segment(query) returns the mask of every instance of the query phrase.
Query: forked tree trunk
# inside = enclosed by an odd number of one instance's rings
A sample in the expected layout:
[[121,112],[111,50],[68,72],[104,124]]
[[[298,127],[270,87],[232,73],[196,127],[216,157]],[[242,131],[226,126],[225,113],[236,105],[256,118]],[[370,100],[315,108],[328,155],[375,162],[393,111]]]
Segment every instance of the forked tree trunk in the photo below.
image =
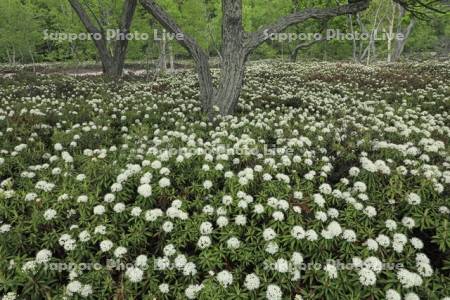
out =
[[398,61],[400,58],[404,50],[407,40],[409,37],[415,24],[416,20],[414,19],[412,19],[406,29],[403,35],[403,39],[398,39],[397,42],[397,46],[394,53],[393,57],[393,61]]
[[392,55],[392,61],[395,62],[399,60],[404,50],[407,40],[409,37],[415,25],[416,21],[417,20],[413,17],[408,25],[405,29],[403,29],[402,24],[402,20],[405,14],[405,10],[403,7],[399,6],[399,17],[397,29],[397,35],[403,35],[403,39],[401,39],[397,38],[396,45],[394,52]]
[[92,35],[99,37],[93,39],[95,45],[100,59],[101,60],[103,73],[108,76],[115,77],[121,76],[123,72],[128,43],[126,36],[129,33],[133,16],[137,5],[137,0],[125,0],[118,31],[119,31],[119,35],[116,40],[112,52],[108,47],[108,43],[105,32],[101,25],[95,26],[88,14],[78,0],[68,0],[80,19],[87,31]]
[[220,77],[218,87],[214,87],[207,54],[192,37],[184,33],[175,21],[153,0],[139,0],[143,7],[168,31],[175,34],[182,34],[184,39],[176,40],[190,52],[196,64],[202,108],[211,118],[216,114],[227,115],[235,111],[243,84],[245,64],[250,53],[269,38],[271,34],[280,33],[288,27],[311,19],[325,20],[340,15],[355,13],[367,9],[370,0],[364,0],[331,8],[314,8],[296,12],[280,18],[279,20],[252,33],[245,32],[242,23],[242,0],[222,0],[222,56]]

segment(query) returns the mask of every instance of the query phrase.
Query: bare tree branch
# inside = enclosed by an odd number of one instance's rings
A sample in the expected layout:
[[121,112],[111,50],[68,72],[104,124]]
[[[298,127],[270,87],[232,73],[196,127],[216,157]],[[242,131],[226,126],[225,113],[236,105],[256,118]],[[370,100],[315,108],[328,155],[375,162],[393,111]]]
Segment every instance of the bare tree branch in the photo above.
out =
[[246,44],[247,51],[250,52],[262,43],[268,39],[271,34],[280,32],[292,25],[311,19],[320,19],[324,20],[330,18],[341,15],[352,14],[364,10],[369,7],[370,0],[365,0],[331,8],[313,8],[295,12],[287,16],[281,17],[279,20],[272,24],[264,27],[256,32],[249,34]]
[[328,40],[327,39],[326,36],[322,35],[320,39],[315,39],[311,41],[297,44],[291,53],[291,61],[295,63],[299,50],[307,48],[317,43]]
[[[439,0],[432,0],[428,2],[424,2],[420,0],[393,0],[407,11],[414,17],[418,19],[426,20],[431,18],[426,11],[427,10],[438,13],[445,14],[449,12],[449,7]],[[423,10],[425,7],[425,11]]]
[[327,40],[326,31],[328,23],[328,19],[321,24],[321,26],[320,31],[321,35],[319,39],[315,39],[311,41],[306,42],[297,44],[291,52],[290,57],[291,62],[295,62],[298,55],[299,50],[310,47],[311,46],[317,43]]

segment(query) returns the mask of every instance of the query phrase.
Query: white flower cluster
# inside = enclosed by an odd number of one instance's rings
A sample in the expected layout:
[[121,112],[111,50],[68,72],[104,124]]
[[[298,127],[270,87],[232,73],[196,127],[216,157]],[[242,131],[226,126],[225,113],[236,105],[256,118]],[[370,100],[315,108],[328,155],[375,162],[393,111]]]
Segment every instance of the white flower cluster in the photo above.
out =
[[[196,76],[186,71],[156,79],[153,83],[136,81],[124,83],[121,89],[112,89],[109,84],[92,80],[61,78],[56,82],[44,77],[33,82],[33,96],[20,96],[29,92],[28,84],[13,82],[11,87],[0,86],[0,240],[4,254],[14,262],[0,271],[9,281],[21,282],[25,275],[48,278],[51,298],[113,298],[111,279],[122,278],[126,297],[141,298],[149,281],[152,298],[226,298],[240,290],[250,297],[273,300],[306,298],[313,293],[307,283],[319,281],[324,284],[344,282],[377,298],[384,294],[387,300],[418,299],[416,293],[446,297],[441,278],[448,279],[441,269],[432,267],[427,235],[445,245],[445,227],[450,211],[447,198],[450,186],[449,113],[444,109],[448,96],[448,65],[402,66],[417,76],[410,86],[392,76],[395,84],[387,84],[379,75],[395,72],[390,68],[315,63],[289,66],[256,63],[248,68],[241,99],[234,116],[218,116],[212,121],[200,112]],[[52,263],[82,264],[86,258],[97,265],[113,259],[125,267],[110,273],[79,268],[58,274],[47,270]],[[2,299],[43,298],[49,295],[19,295],[8,286]],[[356,89],[345,82],[328,80],[334,73],[353,82],[365,81]],[[349,269],[330,263],[329,258],[349,263]],[[394,269],[385,268],[387,262],[403,263]],[[391,278],[388,289],[380,290],[385,278]],[[432,76],[418,76],[417,72],[429,73],[433,69]],[[293,287],[301,283],[301,292]],[[318,263],[318,270],[308,265]],[[25,126],[18,121],[31,122]]]

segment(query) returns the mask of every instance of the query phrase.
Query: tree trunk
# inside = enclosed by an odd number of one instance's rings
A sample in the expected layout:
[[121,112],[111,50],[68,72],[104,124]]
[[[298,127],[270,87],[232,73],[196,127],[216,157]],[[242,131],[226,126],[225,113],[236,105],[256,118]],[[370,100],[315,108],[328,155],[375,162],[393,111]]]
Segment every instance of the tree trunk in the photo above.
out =
[[[358,62],[361,63],[365,60],[370,50],[369,46],[365,47],[364,42],[365,41],[362,40],[358,41],[359,46],[358,57]],[[359,14],[356,14],[356,18],[355,19],[360,28],[361,32],[369,36],[369,33],[366,27],[363,22],[362,22]]]
[[[370,33],[369,31],[361,20],[359,14],[357,14],[356,19],[362,31],[369,36],[369,41],[367,46],[364,50],[362,54],[360,55],[359,60],[360,61],[366,60],[366,64],[369,65],[372,59],[374,59],[376,55],[376,47],[375,40],[377,33],[379,27],[383,20],[382,18],[378,22],[378,18],[380,10],[382,6],[381,2],[378,7],[374,16],[374,18],[370,28]],[[362,46],[362,41],[361,44]]]
[[113,76],[117,77],[122,75],[125,65],[125,60],[128,47],[128,38],[125,36],[130,33],[131,24],[136,8],[137,4],[137,0],[125,0],[122,11],[122,14],[120,23],[119,34],[125,37],[115,42],[115,47],[113,55]]
[[392,3],[392,13],[391,17],[389,21],[389,34],[387,42],[387,62],[390,63],[391,63],[392,59],[392,50],[393,32],[395,20],[396,4],[394,3]]
[[126,36],[129,32],[133,16],[136,8],[137,0],[125,0],[120,23],[120,27],[118,31],[119,36],[116,39],[113,51],[108,48],[108,43],[106,39],[106,34],[101,26],[100,22],[97,22],[99,27],[95,26],[88,14],[78,0],[69,0],[72,7],[77,14],[87,31],[94,36],[99,37],[93,39],[95,45],[100,59],[101,60],[103,73],[108,76],[115,77],[120,77],[123,72],[127,48],[128,46],[128,39]]
[[399,60],[402,53],[403,53],[407,40],[409,37],[415,25],[416,21],[416,20],[413,16],[412,18],[406,29],[403,30],[402,25],[402,20],[405,14],[405,10],[403,7],[399,6],[399,17],[397,29],[397,35],[401,34],[403,35],[403,39],[397,39],[396,43],[396,47],[391,60],[395,62]]
[[169,58],[170,72],[173,73],[175,72],[174,61],[174,56],[173,49],[172,45],[169,45]]
[[188,50],[195,61],[197,70],[202,108],[211,119],[215,114],[228,115],[235,111],[240,93],[243,85],[245,64],[250,53],[269,38],[270,34],[281,32],[290,26],[311,19],[325,20],[335,16],[349,14],[364,10],[368,7],[370,0],[364,0],[330,8],[315,8],[296,12],[280,18],[274,23],[264,27],[254,33],[248,33],[244,31],[242,23],[242,0],[222,0],[222,56],[220,77],[217,89],[214,88],[208,60],[208,55],[193,38],[183,32],[176,22],[153,0],[139,0],[143,7],[165,28],[171,33],[183,35],[183,39],[177,40],[180,44]]
[[12,64],[12,60],[11,56],[9,52],[9,49],[6,49],[6,53],[8,58],[8,63],[11,64]]
[[[357,47],[355,38],[353,38],[352,41],[352,54],[353,60],[355,63],[359,63],[360,62],[356,54],[357,50]],[[353,24],[353,20],[352,15],[349,15],[349,20],[350,28],[352,36],[354,36],[355,33]]]
[[244,46],[244,33],[242,21],[242,0],[222,0],[222,7],[223,18],[222,23],[222,36],[223,42],[222,57],[221,76],[218,88],[214,96],[212,105],[218,108],[221,115],[232,114],[235,110],[243,83],[245,66],[247,55]]
[[36,68],[35,61],[34,57],[33,52],[30,48],[29,50],[29,54],[32,61],[33,71],[33,73],[36,73]]
[[150,45],[148,41],[147,40],[147,45],[145,49],[146,68],[145,72],[146,74],[146,80],[148,80],[150,76],[150,56],[149,58],[150,52]]
[[407,40],[409,37],[415,24],[415,19],[412,19],[409,24],[404,34],[404,38],[402,39],[398,39],[397,41],[397,45],[393,58],[394,61],[398,61],[404,50]]
[[162,73],[166,73],[167,66],[166,55],[167,57],[166,48],[166,33],[164,29],[162,38],[160,41],[160,47],[159,66],[159,72]]

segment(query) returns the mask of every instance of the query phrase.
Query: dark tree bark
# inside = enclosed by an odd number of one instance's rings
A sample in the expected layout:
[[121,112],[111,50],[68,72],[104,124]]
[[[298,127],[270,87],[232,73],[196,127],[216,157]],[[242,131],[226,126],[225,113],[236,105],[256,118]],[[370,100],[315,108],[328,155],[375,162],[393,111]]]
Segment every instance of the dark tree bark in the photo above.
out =
[[213,109],[218,109],[221,114],[232,114],[235,110],[238,98],[243,84],[245,65],[249,53],[245,48],[245,35],[242,20],[242,0],[222,0],[222,11],[223,15],[222,24],[222,37],[223,43],[222,50],[221,75],[218,87],[213,97],[212,102]]
[[208,55],[193,38],[183,32],[173,19],[153,0],[140,0],[141,4],[167,30],[175,34],[181,34],[185,37],[178,42],[189,51],[195,62],[198,75],[202,108],[210,117],[217,113],[224,115],[232,114],[236,108],[244,79],[245,64],[250,53],[269,38],[271,34],[280,32],[292,25],[311,19],[325,20],[336,16],[356,13],[367,8],[370,0],[363,0],[358,2],[331,8],[315,8],[302,11],[297,11],[281,18],[275,23],[262,28],[255,33],[248,33],[244,31],[242,21],[242,0],[222,0],[222,11],[223,15],[222,26],[222,49],[221,53],[222,59],[220,79],[216,89],[213,85],[213,81],[208,62]]
[[116,40],[112,52],[108,47],[108,42],[106,38],[106,33],[99,23],[97,27],[93,22],[86,11],[78,0],[69,0],[72,7],[77,14],[87,31],[93,36],[97,36],[100,38],[93,38],[94,43],[101,61],[104,74],[112,77],[119,77],[123,74],[124,65],[128,44],[128,39],[124,38],[129,33],[133,17],[137,4],[137,0],[125,0],[118,30],[119,36]]

